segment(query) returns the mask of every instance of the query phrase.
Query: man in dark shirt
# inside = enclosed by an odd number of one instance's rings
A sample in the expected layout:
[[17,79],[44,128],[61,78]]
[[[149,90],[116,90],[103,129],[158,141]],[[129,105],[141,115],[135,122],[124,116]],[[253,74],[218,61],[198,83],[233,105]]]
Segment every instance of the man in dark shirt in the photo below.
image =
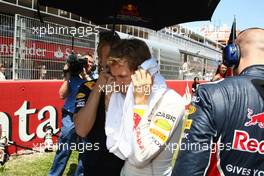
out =
[[104,128],[105,126],[105,96],[102,89],[107,82],[109,75],[106,68],[107,59],[110,49],[111,45],[119,40],[119,36],[110,32],[100,33],[100,37],[97,51],[99,58],[100,74],[98,80],[92,81],[88,81],[81,85],[80,89],[76,95],[76,105],[74,119],[77,134],[84,138],[86,151],[85,149],[82,159],[83,157],[84,174],[90,176],[102,176],[106,175],[115,176],[121,175],[120,174],[124,161],[120,159],[112,153],[109,153],[106,147],[106,136]]

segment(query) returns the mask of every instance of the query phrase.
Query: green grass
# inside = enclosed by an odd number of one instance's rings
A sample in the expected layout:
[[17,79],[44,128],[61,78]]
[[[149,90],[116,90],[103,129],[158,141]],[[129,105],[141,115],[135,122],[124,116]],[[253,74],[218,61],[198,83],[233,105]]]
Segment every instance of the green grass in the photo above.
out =
[[[13,156],[11,160],[10,160],[3,166],[0,165],[0,176],[47,176],[50,168],[51,168],[53,161],[55,153],[56,152],[52,152],[50,153],[38,153],[20,156]],[[65,170],[63,176],[68,176],[73,175],[74,172],[76,168],[78,159],[78,153],[77,151],[73,151],[71,156],[68,162]]]

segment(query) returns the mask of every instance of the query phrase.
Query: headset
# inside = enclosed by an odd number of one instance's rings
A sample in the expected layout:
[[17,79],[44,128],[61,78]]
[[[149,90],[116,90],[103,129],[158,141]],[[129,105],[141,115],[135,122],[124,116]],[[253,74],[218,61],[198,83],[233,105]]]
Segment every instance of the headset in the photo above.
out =
[[[239,45],[234,42],[234,40],[233,38],[232,43],[230,43],[224,48],[223,53],[223,63],[228,67],[232,67],[237,68],[239,64],[241,56],[241,50]],[[249,30],[255,29],[259,29],[263,30],[262,28],[254,27],[243,30],[238,35],[238,36],[245,32]]]
[[234,67],[236,68],[239,64],[241,55],[240,50],[240,49],[239,45],[234,43],[231,43],[229,44],[224,48],[223,53],[223,63],[228,67]]

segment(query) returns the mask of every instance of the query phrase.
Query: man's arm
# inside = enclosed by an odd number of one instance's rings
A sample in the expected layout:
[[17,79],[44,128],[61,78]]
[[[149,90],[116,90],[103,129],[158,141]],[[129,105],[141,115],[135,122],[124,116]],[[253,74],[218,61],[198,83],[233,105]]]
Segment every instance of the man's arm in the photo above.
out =
[[66,96],[68,96],[70,92],[69,87],[70,74],[68,69],[69,69],[67,64],[65,64],[63,71],[64,72],[64,76],[63,83],[60,88],[59,91],[59,95],[61,99],[64,99],[68,97]]
[[213,138],[217,136],[216,129],[213,117],[215,117],[213,109],[212,102],[208,93],[205,89],[198,89],[197,97],[199,97],[199,101],[194,104],[194,106],[189,107],[189,115],[184,124],[184,131],[181,142],[180,147],[180,152],[173,170],[173,176],[184,176],[188,175],[197,176],[204,175],[209,167],[210,161],[210,157],[212,148]]
[[149,73],[141,69],[136,71],[132,78],[133,83],[134,87],[134,101],[135,105],[134,110],[134,116],[133,118],[134,122],[133,137],[132,141],[134,150],[134,155],[130,157],[134,160],[134,164],[139,167],[143,167],[147,164],[161,152],[164,148],[167,142],[173,134],[175,130],[183,116],[184,110],[184,104],[182,98],[177,94],[173,91],[167,91],[165,95],[162,95],[161,103],[158,106],[154,111],[155,115],[150,114],[148,118],[145,114],[148,108],[148,100],[151,93],[152,78]]
[[[172,135],[174,135],[175,131],[183,117],[184,113],[184,104],[180,96],[175,96],[174,92],[168,92],[168,95],[164,95],[163,103],[161,103],[151,120],[151,122],[148,121],[148,116],[144,115],[145,109],[144,111],[144,106],[140,107],[141,106],[135,106],[134,113],[134,128],[133,135],[134,157],[135,164],[139,167],[143,167],[147,164],[154,158],[163,150],[165,149],[166,145],[170,139]],[[178,141],[175,141],[176,144]]]
[[[84,137],[88,135],[94,124],[96,117],[99,103],[101,94],[103,90],[106,80],[107,79],[105,73],[101,73],[99,78],[95,84],[94,85],[90,85],[93,81],[85,83],[82,87],[80,87],[78,94],[77,92],[76,103],[76,108],[75,113],[73,117],[77,134],[82,137]],[[81,93],[85,94],[85,97],[77,96]],[[86,92],[85,89],[87,90],[87,87],[85,88],[86,85],[90,91]]]

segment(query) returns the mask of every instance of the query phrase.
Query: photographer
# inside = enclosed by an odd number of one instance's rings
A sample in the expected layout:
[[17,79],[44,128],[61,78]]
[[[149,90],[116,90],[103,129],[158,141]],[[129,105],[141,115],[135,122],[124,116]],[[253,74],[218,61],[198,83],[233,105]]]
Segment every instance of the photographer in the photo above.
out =
[[95,70],[96,70],[96,66],[94,62],[93,56],[92,55],[88,53],[88,54],[83,56],[84,59],[87,60],[87,63],[85,67],[84,66],[85,70],[85,71],[87,75],[86,77],[88,81],[94,80],[98,78],[98,75],[96,75]]
[[[49,173],[50,176],[55,176],[62,175],[65,168],[68,160],[71,154],[71,145],[74,145],[77,141],[78,136],[75,131],[75,127],[73,121],[73,113],[75,110],[75,96],[81,84],[87,80],[87,75],[85,67],[87,66],[87,60],[76,55],[76,54],[72,54],[67,58],[67,62],[63,69],[64,75],[64,81],[59,90],[59,94],[61,99],[65,99],[64,105],[62,109],[62,124],[61,133],[58,142],[58,149],[56,153],[52,167]],[[82,175],[83,171],[82,163],[80,159],[74,175]]]

